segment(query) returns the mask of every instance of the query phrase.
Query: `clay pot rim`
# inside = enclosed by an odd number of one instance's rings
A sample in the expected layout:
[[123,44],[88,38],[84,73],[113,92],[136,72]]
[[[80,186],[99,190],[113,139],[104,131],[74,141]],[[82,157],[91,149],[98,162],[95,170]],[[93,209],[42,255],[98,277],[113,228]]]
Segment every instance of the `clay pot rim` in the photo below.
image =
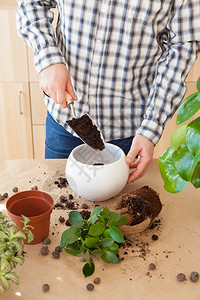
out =
[[[26,191],[18,192],[9,197],[9,198],[6,203],[6,209],[7,209],[10,216],[12,216],[11,215],[15,217],[22,218],[22,215],[17,215],[12,213],[10,210],[11,209],[13,204],[22,200],[32,198],[45,199],[45,201],[49,203],[49,209],[43,213],[36,216],[30,216],[32,217],[25,216],[30,219],[35,223],[46,217],[47,214],[48,216],[52,212],[54,204],[53,198],[48,194],[42,191],[37,190],[31,191],[33,190],[28,190]],[[13,199],[15,199],[14,203],[12,203]],[[49,202],[47,199],[47,198],[50,200]],[[43,195],[44,197],[41,196]],[[28,196],[25,196],[26,195]]]

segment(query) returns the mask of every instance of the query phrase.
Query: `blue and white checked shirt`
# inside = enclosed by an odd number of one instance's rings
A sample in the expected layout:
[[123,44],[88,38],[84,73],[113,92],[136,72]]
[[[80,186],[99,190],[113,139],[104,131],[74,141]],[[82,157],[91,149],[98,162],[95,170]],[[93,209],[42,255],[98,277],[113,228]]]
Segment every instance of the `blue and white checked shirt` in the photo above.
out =
[[[38,73],[52,64],[63,63],[67,66],[79,101],[75,101],[75,109],[78,116],[88,112],[99,127],[106,141],[128,137],[140,134],[147,138],[155,144],[159,141],[165,125],[173,115],[183,98],[186,91],[185,79],[194,63],[200,50],[200,0],[42,0],[18,0],[17,19],[18,31],[20,35],[34,51],[35,65]],[[70,128],[67,128],[66,121],[72,118],[70,109],[63,109],[50,98],[45,97],[45,101],[48,110],[55,120],[71,132]],[[52,29],[53,13],[50,9],[57,6],[58,18],[56,32]],[[162,41],[166,51],[162,51],[158,43],[159,35]],[[161,34],[164,30],[169,32],[163,39]]]

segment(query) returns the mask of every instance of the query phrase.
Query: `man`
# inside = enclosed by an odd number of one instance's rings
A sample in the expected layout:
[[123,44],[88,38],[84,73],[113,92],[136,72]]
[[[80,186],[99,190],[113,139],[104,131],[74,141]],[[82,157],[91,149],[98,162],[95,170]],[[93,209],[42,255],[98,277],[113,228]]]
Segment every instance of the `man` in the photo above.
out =
[[[17,19],[18,30],[20,35],[34,51],[35,65],[38,72],[40,85],[45,94],[45,101],[48,112],[46,127],[46,158],[67,157],[70,151],[81,142],[66,125],[66,120],[73,118],[70,109],[66,107],[65,92],[67,91],[75,101],[75,110],[78,116],[88,112],[101,130],[106,142],[110,141],[120,146],[127,155],[126,159],[130,167],[136,170],[130,174],[129,183],[143,176],[152,159],[154,147],[161,137],[165,125],[170,120],[183,98],[186,91],[185,80],[197,57],[200,47],[200,5],[199,0],[101,0],[50,0],[40,1],[36,0],[28,1],[18,0]],[[55,34],[52,27],[53,14],[50,9],[56,6],[58,10],[58,20]]]

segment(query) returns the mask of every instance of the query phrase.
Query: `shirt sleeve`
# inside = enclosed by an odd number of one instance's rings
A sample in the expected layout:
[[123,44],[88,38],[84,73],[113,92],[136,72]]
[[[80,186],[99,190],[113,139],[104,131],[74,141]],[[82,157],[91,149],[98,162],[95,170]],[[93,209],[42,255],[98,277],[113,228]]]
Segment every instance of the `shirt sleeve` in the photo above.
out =
[[60,63],[65,63],[65,59],[57,45],[56,37],[53,29],[52,25],[54,14],[50,9],[56,7],[54,0],[46,0],[42,1],[36,0],[18,0],[18,7],[16,11],[17,30],[20,37],[33,49],[35,66],[38,73],[47,67],[53,64]]
[[[155,77],[148,100],[147,107],[142,124],[135,134],[140,134],[147,138],[155,145],[159,140],[162,134],[164,127],[172,117],[183,99],[186,91],[186,78],[197,58],[200,51],[200,9],[199,0],[180,0],[182,1],[174,1],[174,6],[172,9],[172,14],[167,27],[169,31],[169,38],[165,43],[166,51],[159,60],[156,67]],[[179,2],[179,5],[175,4]]]

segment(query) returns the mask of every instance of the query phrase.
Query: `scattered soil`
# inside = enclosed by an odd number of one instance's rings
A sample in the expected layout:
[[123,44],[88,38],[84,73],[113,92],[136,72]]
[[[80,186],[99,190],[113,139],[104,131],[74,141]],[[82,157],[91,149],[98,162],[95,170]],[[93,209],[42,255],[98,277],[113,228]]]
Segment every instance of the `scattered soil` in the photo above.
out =
[[61,216],[59,218],[59,222],[62,223],[64,223],[65,222],[65,218]]
[[73,199],[74,198],[72,198],[74,196],[72,195],[71,194],[72,197],[70,197],[69,198],[71,198],[72,199],[68,199],[67,198],[67,197],[62,196],[62,198],[60,195],[60,202],[58,202],[54,205],[54,209],[58,209],[67,210],[65,209],[73,210],[77,210],[79,206],[79,205],[80,204],[75,201],[70,200]]
[[91,212],[87,210],[83,210],[81,211],[80,212],[80,213],[82,217],[84,220],[88,220],[90,218]]
[[147,186],[145,186],[132,192],[128,194],[123,195],[120,200],[116,205],[116,209],[119,210],[123,211],[123,213],[121,213],[129,216],[129,221],[128,225],[134,225],[138,224],[142,222],[149,217],[150,217],[152,221],[156,217],[157,217],[160,212],[162,208],[162,203],[161,205],[160,199],[157,193],[152,189]]
[[83,203],[81,207],[84,209],[88,209],[88,205],[85,203]]
[[154,241],[158,240],[158,235],[153,234],[152,236],[152,240],[154,240]]
[[104,143],[101,137],[100,132],[95,124],[94,125],[89,115],[85,114],[79,118],[73,118],[70,120],[69,120],[66,122],[74,131],[87,145],[96,150],[98,150],[102,151],[105,147]]
[[61,188],[66,187],[68,183],[66,178],[62,177],[59,177],[58,180],[56,180],[55,179],[54,184],[58,186],[57,187]]

